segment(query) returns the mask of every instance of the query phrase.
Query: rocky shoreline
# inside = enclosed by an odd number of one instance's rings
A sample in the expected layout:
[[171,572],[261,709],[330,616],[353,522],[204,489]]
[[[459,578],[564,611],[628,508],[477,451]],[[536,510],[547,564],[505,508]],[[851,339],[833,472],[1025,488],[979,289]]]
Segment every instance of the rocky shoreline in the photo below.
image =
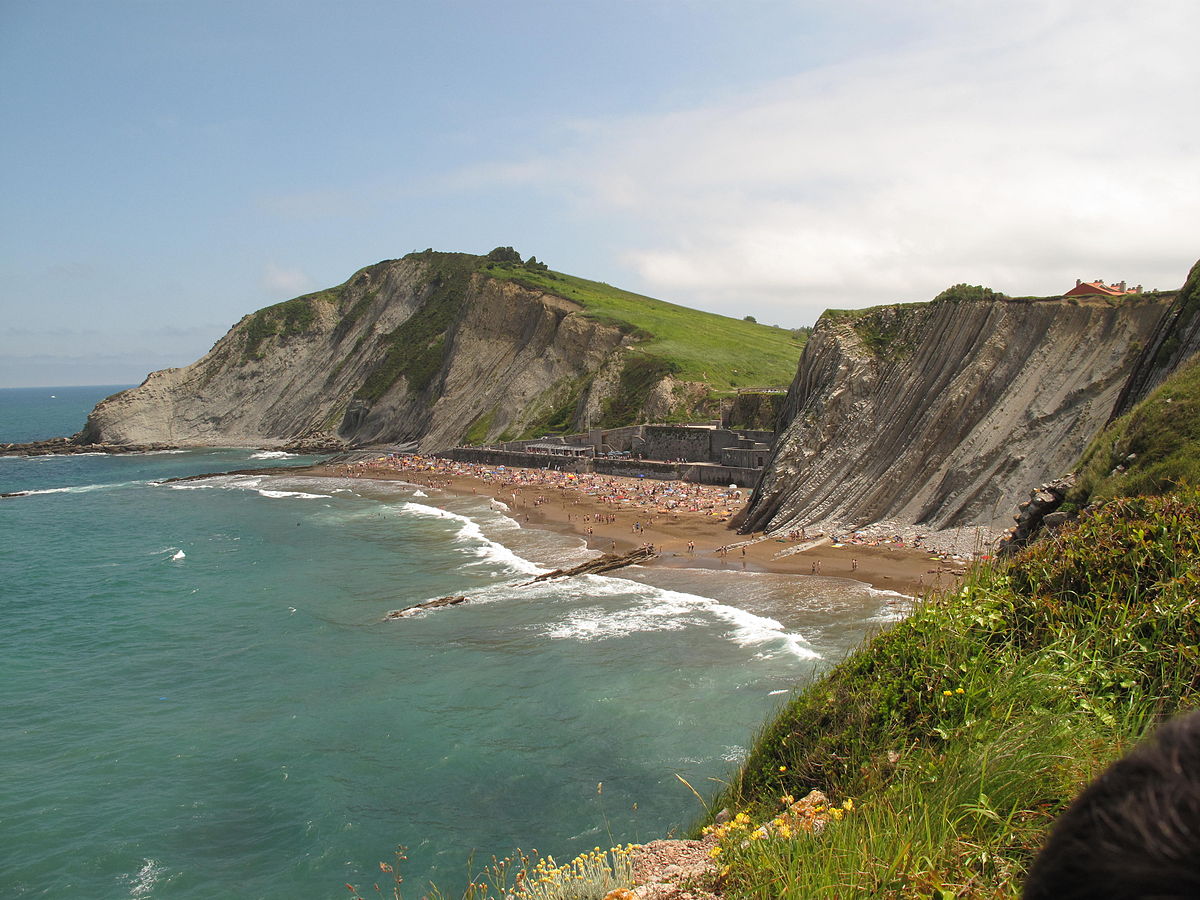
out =
[[[59,437],[33,442],[0,444],[0,456],[37,456],[91,454],[123,454],[157,452],[186,449],[212,449],[219,445],[187,446],[165,443],[115,443],[89,442],[83,439],[81,433],[68,437]],[[344,453],[351,449],[343,442],[325,437],[297,438],[288,442],[255,445],[252,449],[280,451],[303,455],[337,454]]]

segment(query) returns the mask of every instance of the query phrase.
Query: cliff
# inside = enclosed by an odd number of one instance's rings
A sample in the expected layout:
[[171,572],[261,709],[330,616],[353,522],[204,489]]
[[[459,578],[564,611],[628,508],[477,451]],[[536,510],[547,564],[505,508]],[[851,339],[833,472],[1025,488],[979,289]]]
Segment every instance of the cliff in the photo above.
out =
[[817,527],[850,528],[884,520],[918,525],[933,530],[973,524],[1003,529],[1030,487],[1069,471],[1086,445],[1108,419],[1142,346],[1146,344],[1172,297],[1134,295],[1116,305],[1100,299],[1009,299],[980,289],[950,290],[931,302],[848,312],[829,311],[819,320],[802,357],[781,420],[785,426],[774,455],[748,509],[743,531]]
[[1200,351],[1200,260],[1191,269],[1187,279],[1175,300],[1166,311],[1135,363],[1132,374],[1119,396],[1111,415],[1112,421],[1129,412],[1184,363]]
[[[712,340],[744,357],[761,336],[778,343],[772,368],[762,378],[776,376],[781,365],[793,368],[800,349],[786,332],[690,310],[520,263],[467,254],[427,251],[365,267],[340,286],[277,304],[243,318],[202,358],[189,366],[154,372],[139,386],[98,403],[78,438],[85,443],[115,445],[162,443],[177,446],[269,446],[301,441],[312,445],[414,443],[422,453],[445,449],[467,440],[475,443],[637,421],[646,409],[662,416],[709,413],[709,386],[685,380],[701,359],[713,358],[702,346],[674,340],[676,333],[713,333]],[[659,348],[660,336],[682,351],[677,358]]]

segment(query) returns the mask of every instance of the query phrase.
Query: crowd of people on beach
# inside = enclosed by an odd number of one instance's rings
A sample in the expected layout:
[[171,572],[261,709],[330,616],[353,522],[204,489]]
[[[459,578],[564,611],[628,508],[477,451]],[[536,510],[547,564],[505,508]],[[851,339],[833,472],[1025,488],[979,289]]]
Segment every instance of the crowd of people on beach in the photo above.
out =
[[[526,522],[532,509],[553,500],[568,510],[577,504],[588,509],[567,513],[568,521],[577,518],[583,522],[582,532],[593,537],[593,526],[617,524],[617,513],[625,513],[620,520],[638,538],[645,537],[643,529],[697,515],[716,523],[727,523],[746,503],[746,493],[735,486],[714,486],[686,482],[585,473],[470,463],[414,454],[389,454],[342,463],[338,468],[349,477],[404,477],[410,474],[426,486],[452,490],[456,478],[495,486],[494,500]],[[874,528],[841,532],[796,528],[733,545],[717,546],[712,552],[723,560],[736,550],[745,561],[745,544],[768,539],[795,546],[791,553],[822,545],[921,551],[958,556],[962,540],[958,535],[926,535],[916,528],[901,528],[894,523],[880,523]],[[476,493],[488,490],[469,482],[464,488]],[[688,540],[687,555],[696,554],[694,542]],[[820,563],[814,561],[812,574],[821,574]],[[857,558],[851,560],[851,572],[859,569]]]
[[[515,491],[533,488],[540,491],[535,497],[524,501],[534,505],[546,502],[545,490],[576,491],[616,510],[637,509],[649,511],[648,524],[656,524],[656,516],[683,512],[707,514],[722,522],[739,510],[743,502],[743,492],[735,487],[717,487],[686,482],[568,472],[551,469],[528,469],[460,462],[429,456],[391,454],[346,464],[344,473],[352,477],[370,476],[381,471],[421,473],[425,483],[437,487],[449,486],[453,477],[468,477],[500,486],[516,501]],[[635,524],[634,531],[639,531],[640,522]]]

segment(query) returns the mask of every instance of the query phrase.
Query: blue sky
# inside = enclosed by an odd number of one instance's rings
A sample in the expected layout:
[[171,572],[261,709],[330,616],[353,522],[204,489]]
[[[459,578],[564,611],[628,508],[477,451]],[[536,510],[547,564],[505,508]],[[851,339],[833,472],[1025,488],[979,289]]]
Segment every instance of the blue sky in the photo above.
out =
[[138,382],[149,370],[192,362],[247,311],[341,281],[362,265],[427,247],[480,252],[508,244],[559,269],[689,305],[786,326],[811,324],[824,308],[927,299],[954,282],[982,283],[1013,294],[1060,293],[1081,276],[1176,288],[1200,253],[1200,120],[1191,112],[1200,83],[1200,5],[1193,2],[807,2],[660,0],[331,3],[191,0],[0,0],[0,161],[5,213],[0,222],[0,386]]

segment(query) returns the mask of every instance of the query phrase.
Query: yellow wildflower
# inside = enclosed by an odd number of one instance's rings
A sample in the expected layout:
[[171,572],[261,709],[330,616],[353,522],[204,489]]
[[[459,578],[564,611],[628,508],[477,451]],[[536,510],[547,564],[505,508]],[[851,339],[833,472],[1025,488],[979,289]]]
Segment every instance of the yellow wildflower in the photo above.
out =
[[945,690],[942,692],[944,696],[951,696],[953,695],[953,691],[949,690]]
[[721,854],[722,850],[721,846],[714,846],[709,852],[710,858],[716,858]]
[[960,687],[958,688],[957,688],[955,692],[959,694],[961,694],[965,693],[964,689]]
[[786,772],[787,770],[787,766],[785,765],[780,765],[778,771],[781,772]]
[[854,802],[852,798],[847,798],[843,803],[843,809],[848,811],[853,810],[854,806]]
[[835,821],[839,821],[842,819],[844,812],[842,809],[836,807],[829,810],[831,816]]

